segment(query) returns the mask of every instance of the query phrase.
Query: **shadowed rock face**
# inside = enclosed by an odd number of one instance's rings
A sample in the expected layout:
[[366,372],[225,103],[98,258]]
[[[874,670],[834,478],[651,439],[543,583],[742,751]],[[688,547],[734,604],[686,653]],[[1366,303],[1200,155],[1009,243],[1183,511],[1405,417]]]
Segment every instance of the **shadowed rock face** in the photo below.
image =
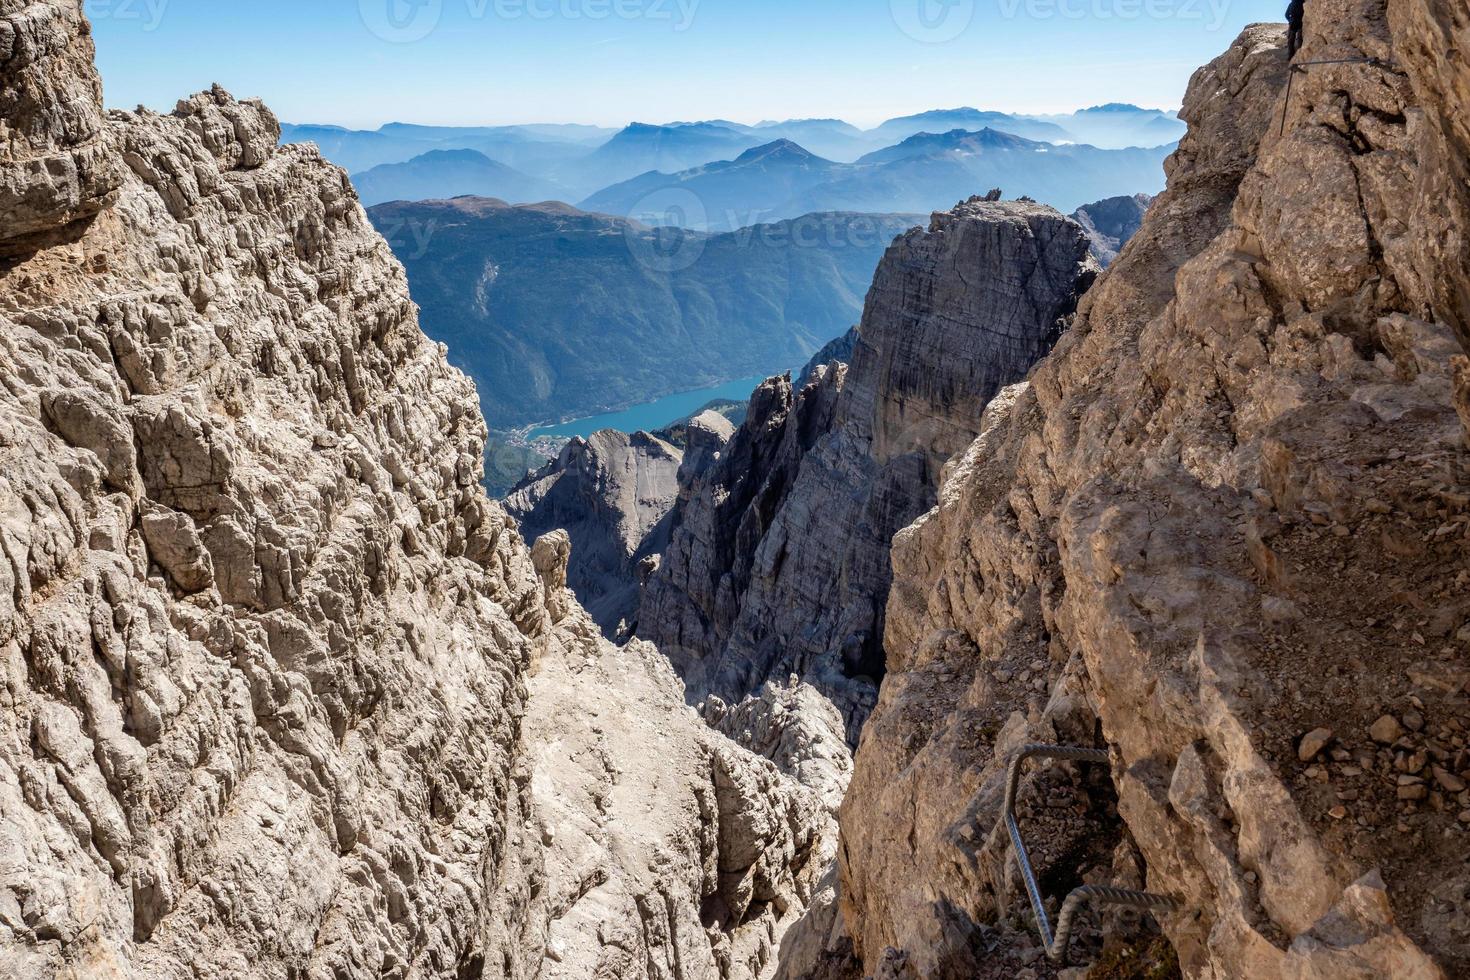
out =
[[[610,430],[571,440],[557,459],[526,480],[503,503],[529,539],[558,529],[568,532],[571,548],[568,584],[607,636],[614,638],[625,631],[637,614],[640,562],[663,551],[668,542],[669,516],[678,494],[678,478],[685,454],[659,439],[642,432],[631,435]],[[694,462],[710,449],[702,439],[707,427],[699,425]]]
[[26,0],[0,0],[0,117],[6,124],[0,135],[0,261],[22,255],[59,238],[100,211],[121,181],[119,160],[103,146],[104,117],[101,105],[101,83],[92,62],[94,52],[89,29],[77,4]]
[[[1465,922],[1466,792],[1470,654],[1470,466],[1454,396],[1464,271],[1463,141],[1470,105],[1463,64],[1441,53],[1467,41],[1465,10],[1431,2],[1383,6],[1324,0],[1308,5],[1306,60],[1359,59],[1299,73],[1289,107],[1283,29],[1256,25],[1194,79],[1183,109],[1191,131],[1169,163],[1170,183],[1128,248],[1084,300],[1072,329],[1029,381],[991,402],[982,436],[948,469],[936,508],[896,537],[886,629],[887,674],[841,814],[842,919],[867,973],[883,977],[1008,977],[1038,954],[1031,936],[1006,924],[1024,904],[995,828],[1008,758],[1028,741],[1106,746],[1113,754],[1112,781],[1062,765],[1041,767],[1024,781],[1020,815],[1049,896],[1086,882],[1142,885],[1177,898],[1186,911],[1161,923],[1187,977],[1443,977],[1470,971]],[[1102,919],[1112,937],[1132,943],[1138,934],[1111,917]],[[1078,955],[1096,956],[1102,936],[1083,931]],[[1428,188],[1444,196],[1433,216],[1422,197]]]
[[832,857],[824,807],[774,768],[710,730],[687,709],[669,667],[648,650],[615,650],[565,588],[569,540],[552,534],[531,550],[480,486],[485,429],[473,387],[420,331],[403,272],[366,218],[345,175],[307,147],[275,148],[280,133],[269,110],[216,89],[181,102],[174,113],[102,113],[80,2],[0,3],[0,133],[0,233],[27,243],[0,272],[0,897],[0,976],[29,978],[368,977],[760,978],[774,970],[774,947]]
[[1084,206],[1071,215],[1086,231],[1091,242],[1093,255],[1103,267],[1110,266],[1140,227],[1145,213],[1153,198],[1146,194],[1110,198]]
[[688,686],[690,700],[719,715],[772,682],[783,688],[792,676],[814,687],[838,708],[844,724],[830,738],[855,743],[882,674],[882,616],[890,579],[888,554],[892,535],[931,505],[945,459],[974,440],[986,402],[1005,385],[1020,379],[1051,346],[1093,274],[1082,229],[1045,206],[974,200],[899,238],[884,257],[870,293],[850,364],[821,367],[799,393],[786,377],[770,380],[755,393],[749,415],[718,462],[697,480],[676,512],[673,541],[644,595],[637,629],[670,657]]

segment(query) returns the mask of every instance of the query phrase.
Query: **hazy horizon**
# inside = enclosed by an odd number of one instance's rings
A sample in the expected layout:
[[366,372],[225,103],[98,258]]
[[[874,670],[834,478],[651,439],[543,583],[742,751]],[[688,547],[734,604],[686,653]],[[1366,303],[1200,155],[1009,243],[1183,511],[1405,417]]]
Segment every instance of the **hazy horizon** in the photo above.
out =
[[171,109],[176,100],[219,83],[238,97],[262,97],[283,120],[372,130],[391,122],[446,126],[513,125],[566,121],[617,129],[630,122],[725,118],[753,122],[774,119],[839,118],[866,130],[888,119],[938,108],[964,106],[1029,115],[1061,114],[1112,101],[1176,111],[1192,71],[1222,53],[1247,23],[1281,19],[1282,0],[317,0],[265,0],[230,6],[202,0],[88,0],[108,106]]
[[[776,119],[766,117],[750,120],[727,117],[698,119],[658,120],[651,117],[637,117],[610,123],[594,123],[576,119],[555,119],[549,118],[515,122],[489,121],[450,122],[418,119],[390,119],[368,125],[350,126],[328,119],[280,119],[283,123],[300,126],[333,126],[360,131],[374,131],[393,125],[453,128],[487,128],[544,125],[582,126],[618,131],[633,125],[667,126],[727,122],[750,127],[800,121],[833,120],[851,124],[866,132],[891,119],[909,117],[931,112],[953,112],[967,109],[1002,112],[1020,116],[1064,116],[1105,105],[1116,104],[1117,100],[1106,101],[1046,112],[1023,112],[985,104],[975,104],[964,106],[928,106],[898,113],[865,124],[834,115],[791,117]],[[1177,114],[1179,106],[1160,106],[1138,105],[1141,110]]]

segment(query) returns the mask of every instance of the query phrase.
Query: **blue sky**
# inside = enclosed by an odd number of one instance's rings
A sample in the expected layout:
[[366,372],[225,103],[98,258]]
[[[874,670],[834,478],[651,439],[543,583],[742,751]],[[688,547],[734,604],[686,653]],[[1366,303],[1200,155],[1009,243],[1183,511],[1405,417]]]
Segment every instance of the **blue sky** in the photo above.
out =
[[919,110],[964,105],[1021,112],[1060,112],[1111,100],[1176,109],[1192,70],[1221,53],[1248,22],[1281,19],[1286,0],[247,0],[85,0],[94,27],[109,106],[171,108],[177,99],[218,81],[238,97],[262,96],[284,121],[333,123],[370,129],[390,120],[444,125],[580,122],[608,125],[701,118],[759,119],[834,116],[866,126]]

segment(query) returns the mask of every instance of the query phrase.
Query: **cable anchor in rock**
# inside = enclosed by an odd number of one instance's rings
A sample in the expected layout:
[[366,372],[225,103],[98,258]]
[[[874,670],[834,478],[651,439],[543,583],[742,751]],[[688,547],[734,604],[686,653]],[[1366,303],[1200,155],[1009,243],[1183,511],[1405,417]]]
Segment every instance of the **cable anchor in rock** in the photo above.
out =
[[1048,958],[1058,965],[1066,961],[1077,913],[1087,904],[1126,906],[1151,911],[1173,911],[1180,907],[1176,900],[1156,894],[1107,886],[1087,885],[1073,890],[1066,898],[1059,913],[1054,934],[1044,906],[1043,897],[1014,813],[1022,766],[1027,759],[1042,758],[1107,765],[1112,761],[1105,750],[1037,744],[1024,746],[1013,758],[1009,767],[1002,821],[1006,828]]

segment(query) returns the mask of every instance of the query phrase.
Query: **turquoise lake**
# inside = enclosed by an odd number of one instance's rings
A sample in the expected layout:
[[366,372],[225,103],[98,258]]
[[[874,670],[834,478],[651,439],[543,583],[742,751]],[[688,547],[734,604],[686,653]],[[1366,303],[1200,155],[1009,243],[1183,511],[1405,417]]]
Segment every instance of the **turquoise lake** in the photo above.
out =
[[558,425],[535,429],[528,434],[528,438],[549,437],[569,438],[589,436],[596,432],[609,429],[625,432],[652,431],[691,415],[710,402],[719,399],[738,401],[748,400],[752,392],[768,376],[759,376],[725,383],[717,386],[668,396],[621,411],[572,421]]

